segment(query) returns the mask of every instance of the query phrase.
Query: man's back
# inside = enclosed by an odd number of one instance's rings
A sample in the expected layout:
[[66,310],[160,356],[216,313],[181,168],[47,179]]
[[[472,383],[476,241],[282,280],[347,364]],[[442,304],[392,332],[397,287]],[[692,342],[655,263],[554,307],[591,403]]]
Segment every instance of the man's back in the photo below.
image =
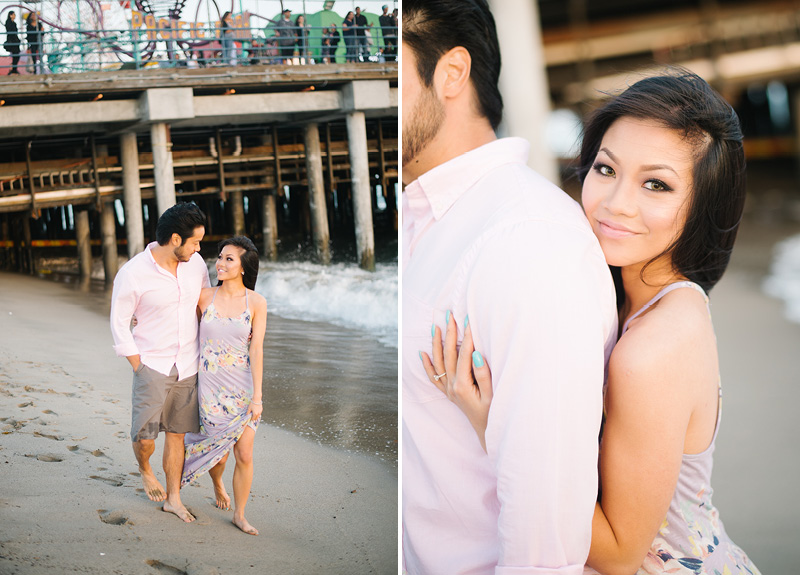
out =
[[[407,187],[404,200],[403,347],[403,483],[404,557],[408,573],[495,573],[495,566],[565,568],[564,573],[580,573],[588,548],[596,488],[597,437],[601,414],[604,363],[617,331],[614,295],[608,269],[598,245],[579,207],[561,191],[526,167],[527,145],[519,139],[496,141],[432,169]],[[417,351],[430,351],[431,322],[443,329],[447,310],[455,314],[461,340],[467,315],[477,348],[492,369],[495,392],[486,435],[488,455],[484,452],[466,417],[426,377]]]

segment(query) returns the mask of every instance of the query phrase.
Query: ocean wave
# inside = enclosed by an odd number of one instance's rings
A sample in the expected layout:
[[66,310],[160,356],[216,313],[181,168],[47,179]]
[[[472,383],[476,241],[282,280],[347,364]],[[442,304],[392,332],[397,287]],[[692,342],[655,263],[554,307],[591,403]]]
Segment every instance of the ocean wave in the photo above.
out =
[[785,301],[785,316],[791,321],[800,323],[800,234],[782,241],[775,246],[774,255],[769,274],[763,283],[763,289],[767,294]]
[[[326,266],[309,262],[268,262],[262,260],[255,289],[268,300],[269,312],[290,319],[327,322],[368,333],[375,336],[384,345],[396,348],[398,344],[398,268],[396,263],[378,263],[375,272],[367,272],[352,264],[334,264]],[[216,284],[213,259],[209,264],[212,284]]]

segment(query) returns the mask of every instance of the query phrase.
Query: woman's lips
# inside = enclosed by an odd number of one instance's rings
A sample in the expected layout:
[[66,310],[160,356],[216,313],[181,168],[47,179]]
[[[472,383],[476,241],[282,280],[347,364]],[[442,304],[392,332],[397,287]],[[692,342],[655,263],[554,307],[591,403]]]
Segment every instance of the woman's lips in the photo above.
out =
[[609,237],[616,238],[630,237],[638,233],[624,226],[608,221],[598,220],[600,232]]

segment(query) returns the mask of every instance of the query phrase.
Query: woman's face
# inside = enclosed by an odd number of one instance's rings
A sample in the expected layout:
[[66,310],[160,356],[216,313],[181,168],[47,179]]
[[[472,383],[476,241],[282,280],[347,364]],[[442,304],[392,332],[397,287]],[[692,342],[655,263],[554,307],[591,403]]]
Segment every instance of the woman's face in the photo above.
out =
[[348,12],[345,19],[350,20],[354,17],[353,12]]
[[245,250],[236,246],[225,245],[219,255],[216,264],[217,279],[224,281],[231,280],[242,277],[243,267],[242,269],[241,256]]
[[10,16],[11,20],[15,20],[15,11],[14,13],[13,11],[9,13],[9,18]]
[[304,18],[302,15],[298,17],[297,21],[297,25],[303,25],[304,23]]
[[692,175],[695,146],[680,133],[653,121],[622,117],[615,121],[608,129],[603,137],[599,151],[583,185],[582,202],[586,215],[610,265],[623,267],[630,266],[641,267],[664,251],[679,235],[684,227],[693,181]]

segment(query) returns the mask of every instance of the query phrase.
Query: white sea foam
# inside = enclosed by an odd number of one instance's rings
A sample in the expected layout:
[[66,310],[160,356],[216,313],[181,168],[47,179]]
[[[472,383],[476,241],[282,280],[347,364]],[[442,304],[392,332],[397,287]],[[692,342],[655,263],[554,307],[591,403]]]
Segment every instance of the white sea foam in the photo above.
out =
[[784,240],[776,245],[769,275],[763,283],[763,289],[767,294],[784,300],[786,304],[785,315],[791,321],[800,323],[800,234]]
[[[375,337],[386,346],[397,348],[398,280],[396,263],[386,264],[376,264],[376,272],[367,272],[352,264],[334,264],[326,266],[308,262],[269,262],[261,261],[256,290],[267,298],[269,312],[286,318],[313,321],[322,321],[362,331]],[[213,260],[209,265],[212,284],[216,284]]]

